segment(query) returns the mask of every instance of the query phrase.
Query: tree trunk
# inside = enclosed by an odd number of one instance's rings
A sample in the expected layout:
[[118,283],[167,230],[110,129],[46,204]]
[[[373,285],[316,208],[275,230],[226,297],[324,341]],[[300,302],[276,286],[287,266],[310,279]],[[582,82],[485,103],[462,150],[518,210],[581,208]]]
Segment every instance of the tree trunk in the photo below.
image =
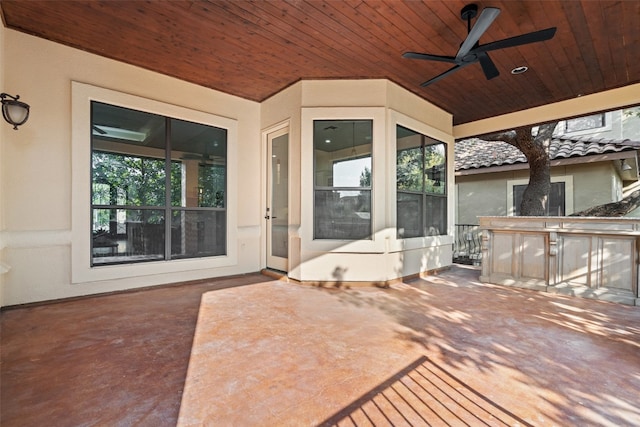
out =
[[512,131],[491,135],[490,138],[506,142],[518,148],[526,157],[529,165],[529,183],[523,195],[520,211],[520,216],[542,216],[547,215],[547,204],[551,187],[550,176],[550,168],[549,147],[552,135],[557,123],[556,121],[538,126],[537,136],[532,136],[532,126],[519,127]]
[[582,211],[571,214],[570,216],[597,217],[621,217],[640,207],[640,190],[636,190],[623,199],[617,202],[613,202],[589,208]]
[[548,214],[547,204],[551,186],[550,177],[549,140],[543,141],[536,141],[531,134],[531,127],[527,128],[521,128],[516,130],[516,140],[514,145],[524,153],[529,165],[529,183],[523,194],[523,199],[520,208],[520,215],[525,216],[543,216]]
[[[521,127],[514,130],[495,134],[482,135],[478,137],[489,141],[503,141],[518,148],[526,157],[529,165],[529,183],[523,195],[520,211],[520,216],[547,216],[547,204],[551,187],[550,178],[550,166],[549,149],[551,138],[558,122],[552,122],[539,126],[537,135],[533,137],[531,132],[532,126]],[[636,190],[622,200],[593,207],[574,213],[568,216],[613,217],[621,217],[640,207],[640,190]]]

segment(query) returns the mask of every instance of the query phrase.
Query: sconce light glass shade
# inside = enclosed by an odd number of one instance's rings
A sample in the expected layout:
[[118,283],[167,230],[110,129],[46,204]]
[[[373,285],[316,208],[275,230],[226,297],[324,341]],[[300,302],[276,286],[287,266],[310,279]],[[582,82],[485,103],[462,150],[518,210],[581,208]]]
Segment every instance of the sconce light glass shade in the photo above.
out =
[[25,123],[28,119],[30,106],[23,102],[19,101],[19,95],[15,96],[15,97],[3,92],[0,96],[2,107],[2,114],[4,119],[13,126],[13,130],[17,130],[19,126]]
[[632,166],[627,163],[623,158],[621,161],[621,170],[624,171],[628,171],[632,170]]

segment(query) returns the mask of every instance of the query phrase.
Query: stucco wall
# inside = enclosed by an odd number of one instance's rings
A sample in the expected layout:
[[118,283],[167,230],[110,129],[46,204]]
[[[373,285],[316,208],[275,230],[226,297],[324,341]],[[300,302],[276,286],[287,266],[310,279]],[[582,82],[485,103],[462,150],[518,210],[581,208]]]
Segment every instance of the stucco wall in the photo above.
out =
[[502,216],[507,215],[507,190],[506,183],[507,179],[512,179],[516,176],[521,177],[527,176],[523,174],[507,173],[500,173],[496,174],[488,174],[485,178],[477,175],[456,177],[456,210],[457,216],[456,223],[461,224],[478,224],[478,216]]
[[[9,305],[188,280],[254,271],[260,268],[260,206],[255,201],[261,198],[260,175],[246,171],[260,171],[260,106],[256,103],[211,90],[14,31],[4,29],[4,90],[18,94],[32,106],[30,120],[17,131],[9,132],[3,127],[0,192],[3,226],[0,237],[3,247],[2,260],[12,268],[4,276],[1,290],[4,305]],[[243,194],[238,200],[237,211],[228,213],[237,219],[237,263],[223,268],[168,272],[161,275],[148,272],[122,280],[106,280],[87,283],[71,283],[72,258],[71,251],[72,205],[72,80],[143,98],[235,120],[238,124],[237,154],[242,160],[242,173],[228,179],[235,179]]]
[[[1,261],[12,268],[2,278],[2,304],[11,305],[256,271],[265,266],[265,240],[262,221],[265,204],[265,136],[269,129],[286,124],[290,127],[291,186],[290,191],[290,269],[293,278],[332,280],[325,273],[334,271],[334,264],[348,261],[349,271],[345,280],[385,280],[450,264],[450,236],[434,237],[406,244],[396,240],[394,224],[395,204],[384,199],[396,181],[389,166],[394,165],[395,154],[387,151],[388,141],[394,138],[396,121],[411,123],[423,133],[449,143],[449,169],[453,164],[452,116],[387,80],[299,82],[260,104],[211,90],[14,31],[3,29],[5,88],[22,96],[32,107],[30,121],[17,132],[2,130],[0,192],[2,228],[0,232]],[[207,115],[233,121],[234,145],[228,179],[238,191],[235,204],[229,207],[228,215],[232,224],[229,263],[201,260],[88,268],[87,255],[77,256],[90,237],[78,220],[88,218],[88,173],[83,166],[89,167],[88,139],[79,123],[78,114],[88,115],[82,108],[92,96],[116,97],[153,111],[160,105],[177,112],[191,111],[198,116]],[[377,146],[374,158],[378,172],[374,177],[376,195],[376,241],[364,259],[350,243],[335,251],[319,252],[300,236],[299,230],[306,221],[308,230],[312,223],[312,215],[303,216],[304,198],[312,194],[312,180],[303,178],[302,111],[306,108],[340,108],[344,106],[360,111],[366,108],[376,107]],[[449,223],[453,224],[454,203],[449,200]],[[382,253],[387,255],[381,260],[376,257]],[[306,262],[304,273],[300,265]]]
[[613,166],[610,162],[604,162],[586,165],[577,165],[566,168],[566,175],[570,174],[574,176],[574,211],[577,212],[594,206],[619,200],[619,196],[616,192],[616,188],[621,185],[620,179],[617,175]]
[[[300,200],[301,188],[301,172],[299,159],[301,154],[301,118],[302,82],[298,82],[266,100],[261,103],[261,128],[263,133],[262,150],[266,150],[268,132],[275,127],[286,124],[289,128],[289,203],[288,211],[289,223],[289,248],[288,271],[293,278],[298,276],[300,245],[299,229],[301,222],[301,204]],[[261,244],[262,252],[261,259],[266,260],[266,233],[263,233]],[[262,197],[261,212],[265,212],[266,206],[266,198]],[[265,183],[262,188],[266,188],[266,171],[264,167],[263,178]],[[265,260],[262,265],[267,265]]]
[[624,109],[620,118],[621,123],[620,126],[622,130],[622,138],[626,138],[638,141],[640,140],[640,106],[636,106],[626,109]]
[[[507,182],[513,180],[528,179],[528,169],[514,171],[460,176],[456,177],[456,200],[457,216],[456,223],[461,224],[478,224],[478,216],[504,216],[509,214],[508,198],[507,193],[508,189]],[[573,176],[572,191],[565,187],[567,197],[572,197],[573,211],[568,213],[577,212],[593,206],[619,200],[620,195],[618,191],[621,187],[621,182],[611,162],[599,162],[593,163],[552,167],[551,172],[552,179],[556,177]]]

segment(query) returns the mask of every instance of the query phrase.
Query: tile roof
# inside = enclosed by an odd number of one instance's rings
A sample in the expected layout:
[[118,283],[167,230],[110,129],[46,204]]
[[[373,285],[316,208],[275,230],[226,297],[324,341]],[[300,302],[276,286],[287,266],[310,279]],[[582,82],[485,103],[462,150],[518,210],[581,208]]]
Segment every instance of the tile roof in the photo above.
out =
[[[488,141],[475,138],[455,141],[455,170],[476,169],[507,165],[518,163],[527,163],[526,158],[522,152],[515,147],[502,141]],[[582,137],[564,138],[560,137],[551,139],[550,152],[551,160],[574,157],[582,157],[601,154],[640,149],[640,141],[634,141],[627,139],[622,140],[588,137]]]

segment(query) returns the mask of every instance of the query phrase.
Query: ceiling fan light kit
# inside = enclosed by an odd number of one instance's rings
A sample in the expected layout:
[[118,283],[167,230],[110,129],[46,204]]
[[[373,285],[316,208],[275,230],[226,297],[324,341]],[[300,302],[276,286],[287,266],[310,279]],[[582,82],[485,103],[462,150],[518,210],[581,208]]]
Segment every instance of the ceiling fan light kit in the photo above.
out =
[[[444,62],[454,64],[452,68],[424,82],[420,86],[425,87],[436,82],[449,75],[469,65],[479,62],[487,80],[491,80],[500,74],[497,68],[487,52],[549,40],[555,35],[556,27],[553,27],[500,40],[481,45],[478,40],[483,35],[500,13],[500,9],[489,7],[483,9],[472,28],[470,21],[478,15],[478,5],[470,4],[462,8],[460,16],[462,20],[467,21],[467,36],[460,46],[455,56],[447,56],[413,52],[404,52],[403,57],[411,59],[418,59],[430,61]],[[526,71],[528,67],[518,67],[513,69],[511,74],[520,74]]]

